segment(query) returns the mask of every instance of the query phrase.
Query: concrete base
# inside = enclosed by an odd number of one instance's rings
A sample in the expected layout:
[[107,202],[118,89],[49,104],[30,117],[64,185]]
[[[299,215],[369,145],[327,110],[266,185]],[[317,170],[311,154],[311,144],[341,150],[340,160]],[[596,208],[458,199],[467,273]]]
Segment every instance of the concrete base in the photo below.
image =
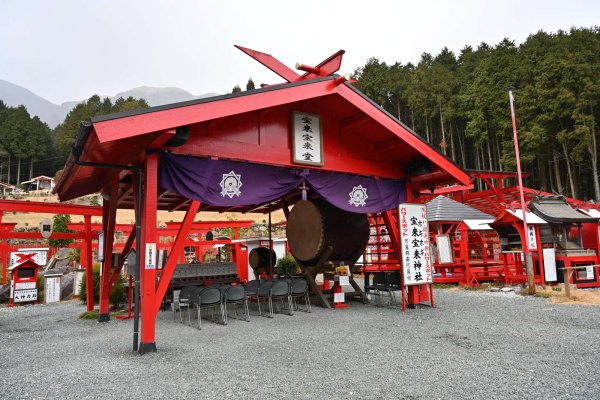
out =
[[104,314],[100,314],[98,320],[98,322],[106,322],[110,321],[110,317],[108,313]]
[[153,352],[157,352],[156,343],[154,342],[150,342],[148,343],[141,343],[139,350],[140,354],[144,354]]

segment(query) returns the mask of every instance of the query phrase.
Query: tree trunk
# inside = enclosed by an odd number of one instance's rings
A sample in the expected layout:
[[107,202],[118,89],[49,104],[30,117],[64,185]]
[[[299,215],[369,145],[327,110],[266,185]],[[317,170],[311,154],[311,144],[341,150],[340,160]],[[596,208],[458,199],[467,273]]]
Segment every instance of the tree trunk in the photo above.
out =
[[21,158],[18,158],[17,171],[16,185],[18,185],[20,184],[21,174],[20,176],[21,170]]
[[30,165],[29,176],[29,180],[32,180],[33,176],[33,170],[34,156],[31,157]]
[[487,149],[489,159],[489,163],[490,171],[492,171],[494,170],[493,163],[492,150],[491,152],[490,140],[492,140],[490,137],[489,133],[488,131]]
[[499,171],[503,172],[502,155],[500,144],[500,139],[497,134],[495,142],[498,159],[498,161]]
[[450,127],[449,135],[450,139],[451,155],[453,161],[456,161],[456,153],[455,148],[453,130],[451,125]]
[[577,194],[571,169],[571,165],[568,154],[568,150],[566,145],[565,143],[561,143],[563,154],[564,155],[567,168],[567,175],[568,177],[571,190],[571,197],[576,198],[577,198]]
[[427,142],[431,144],[432,144],[430,137],[429,130],[428,118],[429,117],[425,116],[425,122],[426,134]]
[[457,125],[455,122],[455,128],[457,133],[460,153],[462,162],[462,167],[465,168],[467,167],[466,164],[464,146],[464,139],[463,141],[464,134],[461,134],[458,128],[457,129]]
[[11,180],[11,156],[9,152],[8,157],[7,180],[7,184],[9,184],[10,186]]
[[443,154],[446,155],[446,148],[447,146],[445,138],[444,122],[443,120],[442,107],[441,100],[439,104],[440,120],[441,127],[442,141],[443,145],[441,146],[442,148]]
[[564,190],[561,178],[559,161],[557,152],[553,150],[553,167],[556,184],[556,191],[561,194],[563,194]]
[[592,165],[592,173],[594,185],[594,192],[595,200],[600,199],[600,184],[598,174],[598,155],[596,150],[597,148],[597,143],[595,129],[595,122],[593,122],[591,128],[591,144],[590,148],[588,148],[591,158],[590,160]]
[[413,132],[415,129],[415,125],[414,112],[414,108],[411,107],[411,116],[412,128]]

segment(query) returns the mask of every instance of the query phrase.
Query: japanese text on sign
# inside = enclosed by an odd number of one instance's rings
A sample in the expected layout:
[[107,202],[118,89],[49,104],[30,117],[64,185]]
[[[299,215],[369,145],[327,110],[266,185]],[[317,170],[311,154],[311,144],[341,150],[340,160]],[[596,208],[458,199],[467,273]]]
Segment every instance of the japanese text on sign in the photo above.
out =
[[321,117],[317,115],[298,112],[293,112],[292,132],[293,140],[293,161],[300,164],[319,165],[323,165],[322,146]]
[[15,290],[13,296],[13,301],[16,302],[20,302],[37,301],[37,289],[28,289],[24,290]]
[[399,211],[400,238],[401,242],[403,270],[404,285],[415,285],[432,283],[432,271],[430,253],[430,247],[428,227],[426,212],[426,206],[418,204],[400,204]]
[[156,269],[156,243],[148,243],[146,244],[145,265],[145,269]]

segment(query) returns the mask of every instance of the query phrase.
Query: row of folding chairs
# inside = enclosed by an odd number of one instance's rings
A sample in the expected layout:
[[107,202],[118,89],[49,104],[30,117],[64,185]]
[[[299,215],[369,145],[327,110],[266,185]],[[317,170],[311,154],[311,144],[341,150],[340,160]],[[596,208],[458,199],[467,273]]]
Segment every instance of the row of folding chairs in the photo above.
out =
[[[365,291],[373,301],[376,306],[383,306],[385,297],[389,299],[388,305],[392,306],[396,306],[397,304],[395,292],[401,291],[400,280],[400,275],[399,271],[381,271],[383,272],[365,273],[365,283],[364,287]],[[373,279],[371,283],[368,278],[369,275],[373,275]]]
[[[285,277],[271,280],[267,279],[255,280],[249,281],[246,285],[246,292],[248,299],[257,304],[259,315],[265,316],[273,318],[274,312],[274,303],[277,303],[277,311],[281,313],[281,308],[287,309],[288,315],[293,315],[294,310],[300,311],[311,312],[311,308],[307,282],[304,278],[297,278]],[[267,306],[267,310],[263,311],[261,304],[262,302]],[[303,309],[300,308],[299,299],[304,303]]]
[[[178,301],[173,304],[174,321],[176,317],[176,311],[180,310],[180,322],[184,322],[183,310],[187,310],[188,325],[192,326],[191,315],[195,308],[197,316],[198,329],[201,329],[202,315],[203,310],[207,315],[210,311],[213,322],[219,322],[225,325],[228,323],[229,313],[229,307],[233,307],[233,318],[242,319],[249,322],[249,312],[247,298],[244,286],[240,285],[217,285],[207,286],[187,286],[182,288],[179,293]],[[241,313],[237,311],[240,305],[242,309]]]

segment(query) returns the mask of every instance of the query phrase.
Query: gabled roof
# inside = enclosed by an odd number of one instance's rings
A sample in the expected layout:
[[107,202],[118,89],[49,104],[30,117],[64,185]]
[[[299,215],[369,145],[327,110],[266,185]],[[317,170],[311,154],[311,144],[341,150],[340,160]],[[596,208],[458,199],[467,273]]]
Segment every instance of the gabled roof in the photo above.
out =
[[531,211],[541,218],[549,223],[560,224],[567,223],[598,222],[599,218],[590,216],[572,208],[566,201],[563,196],[535,196],[530,203],[530,207]]
[[427,210],[427,218],[429,222],[444,221],[451,221],[458,222],[468,220],[475,220],[485,222],[491,222],[494,218],[490,215],[482,212],[472,207],[460,203],[444,196],[440,195],[426,204]]
[[30,259],[25,259],[25,260],[15,264],[7,268],[7,270],[12,272],[15,269],[25,264],[32,264],[40,268],[44,267],[38,264],[34,261]]
[[[400,165],[427,160],[433,167],[423,173],[408,176],[411,181],[424,186],[458,181],[462,183],[468,182],[469,176],[465,171],[433,148],[418,135],[388,113],[348,83],[338,83],[336,75],[303,81],[271,86],[249,91],[132,111],[92,118],[91,123],[82,124],[74,147],[55,189],[62,201],[101,191],[119,172],[110,170],[77,165],[78,160],[94,163],[112,164],[132,166],[141,164],[149,147],[160,148],[174,133],[177,128],[185,126],[200,126],[204,124],[235,124],[226,120],[260,111],[287,110],[304,107],[303,104],[322,107],[331,118],[335,117],[349,128],[344,142],[354,142],[359,137],[373,142],[360,150],[381,165],[380,176],[390,178],[407,178],[407,171],[401,169]],[[246,149],[245,143],[241,142],[239,153],[222,155],[218,157],[268,164],[283,165],[289,161],[289,155],[281,154],[260,159],[246,158],[251,152]],[[159,209],[173,210],[187,200],[172,193],[160,193]],[[332,171],[361,174],[363,159],[357,162],[340,163],[328,167]],[[219,146],[218,139],[206,138],[205,145],[193,147],[207,152]],[[122,191],[128,191],[131,186],[131,176],[127,175],[122,182]],[[131,192],[125,199],[120,208],[134,206]],[[170,151],[195,155],[184,146]],[[289,132],[281,130],[281,135],[287,136]],[[231,211],[251,211],[248,209],[236,209]],[[264,212],[259,206],[252,209]],[[382,163],[381,158],[390,160]]]

